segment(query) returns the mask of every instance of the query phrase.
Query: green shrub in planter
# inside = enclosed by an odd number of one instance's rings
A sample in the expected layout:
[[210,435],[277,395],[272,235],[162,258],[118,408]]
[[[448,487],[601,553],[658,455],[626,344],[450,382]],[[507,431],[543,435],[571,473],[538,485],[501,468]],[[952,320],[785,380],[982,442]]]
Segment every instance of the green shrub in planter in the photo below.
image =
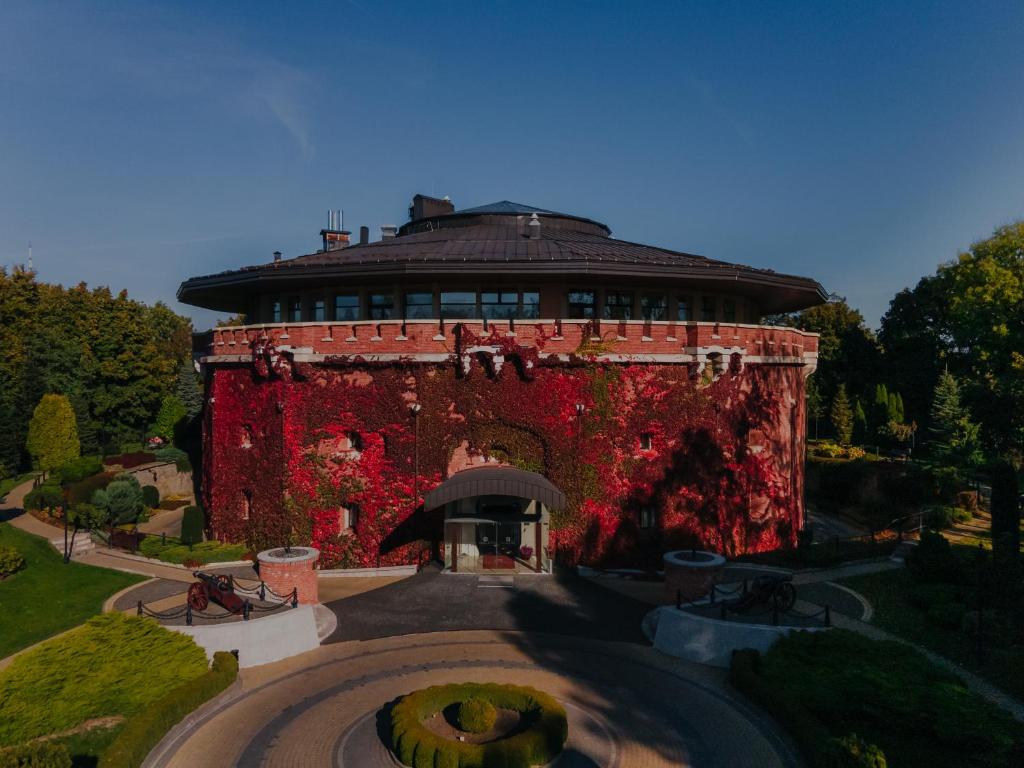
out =
[[471,733],[485,733],[493,727],[497,718],[497,711],[489,702],[478,698],[471,698],[459,704],[457,720],[459,729]]
[[63,745],[46,742],[32,742],[22,745],[0,749],[0,768],[72,768],[72,761],[67,748]]
[[159,491],[156,486],[151,485],[147,485],[142,487],[143,504],[148,508],[154,508],[158,507],[160,500],[160,496]]
[[11,546],[0,546],[0,579],[5,578],[22,569],[25,565],[25,559],[18,550]]

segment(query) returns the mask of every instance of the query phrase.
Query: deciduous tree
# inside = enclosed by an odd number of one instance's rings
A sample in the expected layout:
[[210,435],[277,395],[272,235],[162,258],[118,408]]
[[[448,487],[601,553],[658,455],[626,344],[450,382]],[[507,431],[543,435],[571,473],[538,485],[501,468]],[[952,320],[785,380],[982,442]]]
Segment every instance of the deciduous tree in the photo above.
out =
[[43,397],[35,409],[29,425],[26,447],[36,467],[45,471],[49,471],[80,456],[80,448],[75,415],[67,398],[62,395],[48,394]]

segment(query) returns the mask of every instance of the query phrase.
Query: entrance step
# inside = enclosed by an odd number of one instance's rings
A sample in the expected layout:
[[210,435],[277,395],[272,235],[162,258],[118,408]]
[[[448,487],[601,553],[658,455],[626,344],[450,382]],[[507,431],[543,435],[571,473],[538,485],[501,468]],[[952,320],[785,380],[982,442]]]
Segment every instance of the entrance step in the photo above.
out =
[[478,577],[477,588],[503,588],[510,589],[514,588],[514,578],[510,575],[482,575]]

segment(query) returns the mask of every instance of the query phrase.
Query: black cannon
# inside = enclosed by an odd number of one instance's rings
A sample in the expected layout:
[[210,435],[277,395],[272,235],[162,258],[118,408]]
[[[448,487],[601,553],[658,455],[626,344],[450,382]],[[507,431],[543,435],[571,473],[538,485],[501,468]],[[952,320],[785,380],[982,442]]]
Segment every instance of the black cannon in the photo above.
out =
[[783,612],[792,609],[796,601],[796,589],[792,582],[792,575],[769,575],[756,577],[745,594],[735,600],[729,607],[733,612],[744,612],[758,605],[772,603],[778,611]]
[[189,586],[187,599],[188,604],[193,611],[202,611],[206,609],[211,601],[219,605],[234,614],[242,614],[245,609],[245,601],[235,593],[232,579],[226,575],[215,575],[197,571],[192,574],[198,580]]

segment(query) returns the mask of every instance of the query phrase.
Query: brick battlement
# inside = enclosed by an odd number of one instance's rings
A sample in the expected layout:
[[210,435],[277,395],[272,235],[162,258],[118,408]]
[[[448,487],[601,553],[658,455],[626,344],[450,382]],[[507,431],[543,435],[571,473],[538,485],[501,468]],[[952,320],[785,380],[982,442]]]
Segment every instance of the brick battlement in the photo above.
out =
[[459,324],[486,343],[487,336],[512,337],[521,346],[540,348],[543,355],[587,354],[610,359],[676,356],[740,353],[749,363],[815,363],[817,356],[818,335],[789,327],[704,322],[547,320],[511,321],[397,320],[385,321],[279,323],[216,328],[195,338],[195,351],[212,363],[248,354],[252,343],[265,335],[277,347],[290,348],[297,354],[315,356],[398,356],[415,357],[452,355],[456,349],[456,328]]

